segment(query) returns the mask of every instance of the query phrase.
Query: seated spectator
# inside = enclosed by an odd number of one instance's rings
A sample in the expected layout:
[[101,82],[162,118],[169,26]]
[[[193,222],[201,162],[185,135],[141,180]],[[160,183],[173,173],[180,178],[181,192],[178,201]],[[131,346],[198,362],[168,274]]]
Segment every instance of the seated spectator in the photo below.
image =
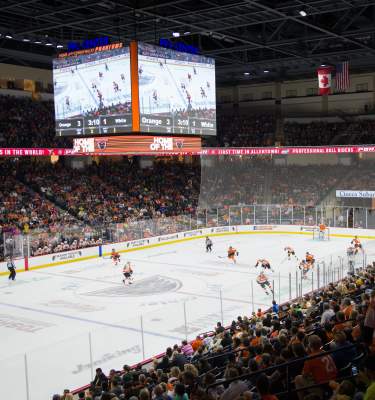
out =
[[321,322],[320,320],[321,325],[325,325],[328,321],[329,323],[335,315],[335,313],[328,303],[324,303],[323,308],[323,312],[321,318]]
[[185,340],[183,341],[182,342],[181,351],[185,356],[190,357],[193,355],[194,351],[192,345]]
[[[297,376],[295,380],[296,389],[302,389],[311,385],[324,383],[336,379],[337,373],[337,369],[331,355],[324,355],[324,351],[321,350],[322,343],[320,338],[316,335],[311,335],[308,340],[309,346],[309,356],[315,356],[321,354],[323,356],[306,360],[303,368],[302,375]],[[299,399],[302,400],[304,396],[304,391],[299,391],[298,394]],[[321,392],[321,388],[311,389],[309,391],[314,391]]]
[[256,387],[261,400],[278,400],[278,398],[270,393],[270,384],[269,379],[266,374],[261,374],[256,381]]
[[[234,400],[238,398],[241,394],[247,390],[248,390],[248,386],[247,385],[244,381],[240,380],[235,380],[229,384],[228,388],[224,391],[220,397],[220,400]],[[238,371],[234,368],[230,368],[227,375],[227,379],[231,379],[236,378],[239,376]]]
[[189,397],[185,390],[185,386],[181,383],[177,383],[174,388],[174,395],[173,400],[189,400]]
[[368,356],[364,364],[364,368],[365,378],[366,378],[368,383],[367,385],[366,392],[365,392],[363,400],[371,400],[375,398],[375,356],[373,355],[369,355],[371,356]]
[[200,346],[202,346],[203,342],[203,341],[199,335],[197,336],[196,337],[196,338],[191,344],[192,347],[194,352],[197,351]]
[[352,344],[347,340],[345,333],[343,331],[339,331],[334,334],[334,340],[330,346],[330,350],[341,349],[341,350],[332,354],[332,357],[336,365],[337,370],[339,370],[346,366],[355,358],[357,353],[354,347],[346,348]]

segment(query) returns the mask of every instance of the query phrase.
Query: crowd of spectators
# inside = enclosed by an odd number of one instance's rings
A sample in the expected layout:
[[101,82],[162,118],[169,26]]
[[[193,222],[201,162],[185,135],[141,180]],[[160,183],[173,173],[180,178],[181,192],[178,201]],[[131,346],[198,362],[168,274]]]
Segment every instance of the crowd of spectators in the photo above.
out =
[[375,142],[375,120],[369,119],[344,121],[340,122],[333,122],[321,120],[307,123],[297,122],[293,122],[280,118],[280,129],[278,134],[276,129],[277,121],[276,116],[268,114],[240,115],[226,115],[218,116],[217,124],[218,130],[217,145],[225,147],[244,147],[273,146],[277,143],[283,146],[315,146],[357,144],[362,144],[367,143],[371,144]]
[[35,101],[29,98],[6,96],[0,95],[0,147],[41,147],[50,148],[54,147],[63,148],[72,148],[72,140],[56,136],[54,118],[54,103],[51,101]]
[[375,142],[375,120],[356,120],[347,122],[326,122],[324,121],[307,123],[301,123],[285,122],[283,128],[284,140],[283,145],[288,146],[318,146],[335,144],[337,145],[370,143],[371,144]]
[[[369,400],[375,397],[375,293],[374,289],[375,265],[369,265],[365,268],[358,269],[338,283],[332,284],[292,302],[279,306],[274,300],[271,309],[257,311],[248,316],[239,316],[227,329],[219,322],[212,334],[199,335],[191,342],[184,341],[168,348],[159,359],[154,359],[150,365],[133,368],[125,365],[120,372],[112,368],[107,375],[98,367],[93,381],[87,390],[79,393],[78,398],[89,400],[151,400],[272,400],[295,399],[316,400],[320,399],[343,400]],[[67,390],[64,397],[54,395],[54,400],[69,399]]]
[[[7,176],[1,183],[0,206],[3,211],[0,221],[0,233],[13,229],[19,232],[28,233],[32,230],[31,255],[41,255],[66,250],[72,250],[98,244],[101,237],[109,241],[129,240],[145,236],[148,226],[132,228],[132,221],[157,219],[159,233],[169,233],[178,227],[170,223],[165,225],[163,220],[176,216],[194,214],[197,208],[199,192],[199,167],[190,166],[174,162],[156,164],[151,168],[145,168],[139,173],[140,167],[127,159],[117,163],[103,161],[79,171],[60,163],[54,164],[22,159],[17,161],[9,160],[2,161],[2,169]],[[106,232],[110,226],[115,228]]]
[[78,172],[74,169],[63,165],[35,164],[31,171],[28,167],[24,172],[26,181],[35,189],[77,218],[90,225],[102,225],[110,223],[124,222],[129,219],[145,219],[149,218],[193,213],[197,206],[197,201],[199,190],[199,170],[184,164],[174,163],[157,163],[151,168],[145,168],[139,173],[140,167],[126,160],[122,162],[114,163],[103,161],[100,165],[94,164]]
[[[241,114],[227,115],[217,114],[217,132],[216,145],[226,147],[242,147],[273,146],[276,142],[286,146],[313,146],[335,144],[346,144],[373,143],[375,132],[375,120],[369,119],[334,122],[325,121],[305,123],[292,122],[279,120],[280,132],[276,135],[277,119],[275,114]],[[29,98],[6,96],[0,96],[0,133],[1,147],[51,147],[72,148],[72,139],[55,136],[54,106],[52,101],[35,101]],[[192,111],[193,116],[208,118],[215,118],[215,112],[211,110],[200,109]],[[128,105],[125,105],[121,112],[129,112]],[[110,112],[118,111],[117,106],[110,108]],[[182,111],[178,115],[185,115]]]
[[[27,233],[32,230],[31,255],[39,255],[96,245],[100,239],[110,242],[137,239],[149,235],[175,232],[193,227],[192,222],[198,226],[228,224],[230,206],[232,223],[258,224],[279,222],[312,225],[316,224],[315,207],[336,189],[374,190],[374,163],[366,161],[353,165],[279,165],[274,163],[270,157],[248,157],[226,156],[219,158],[210,158],[208,165],[195,163],[187,164],[173,160],[155,162],[152,167],[143,168],[141,174],[139,163],[127,158],[117,162],[102,160],[78,171],[62,162],[53,164],[25,159],[14,160],[10,159],[3,160],[1,164],[5,177],[0,184],[1,232],[14,231]],[[345,226],[348,217],[338,210],[334,216],[336,225]],[[234,206],[256,206],[244,208],[235,222],[236,212]],[[178,216],[187,216],[188,222],[174,221],[169,220]],[[356,218],[356,226],[362,226],[365,217]],[[266,212],[266,204],[274,205]],[[209,209],[206,216],[202,209]],[[142,226],[139,221],[146,221]]]
[[208,166],[202,167],[200,197],[200,206],[205,207],[220,207],[234,205],[267,204],[280,205],[286,208],[294,206],[316,207],[332,190],[341,189],[375,190],[373,179],[374,175],[374,164],[370,162],[363,162],[353,165],[329,165],[325,164],[301,165],[296,164],[286,165],[274,163],[270,157],[253,157],[223,156],[219,158],[210,158]]
[[[0,182],[0,235],[6,234],[13,235],[21,232],[26,234],[33,230],[35,232],[41,229],[45,234],[57,232],[61,226],[67,227],[77,223],[76,219],[66,211],[62,210],[43,196],[34,191],[17,179],[17,163],[12,161],[3,161],[0,165],[2,173],[2,178]],[[4,240],[0,240],[0,253],[3,254]]]
[[228,116],[222,115],[217,117],[217,131],[218,135],[217,140],[219,146],[224,147],[245,147],[268,146],[274,146],[275,140],[276,120],[274,116],[267,114],[256,114],[251,116],[243,115],[232,115]]
[[[226,157],[201,160],[201,168],[197,163],[193,166],[175,161],[154,163],[153,168],[143,168],[141,174],[139,164],[130,158],[119,162],[102,161],[78,171],[60,161],[55,165],[27,160],[7,160],[1,163],[4,177],[0,185],[0,206],[3,212],[0,217],[0,233],[13,230],[26,232],[44,230],[32,240],[32,254],[45,254],[63,249],[74,249],[96,244],[103,235],[96,232],[95,228],[111,224],[128,224],[132,221],[163,218],[181,215],[193,215],[197,220],[198,208],[226,207],[237,205],[249,205],[276,204],[282,207],[283,219],[287,220],[293,211],[295,223],[304,221],[297,218],[299,205],[314,207],[337,185],[342,189],[372,190],[373,165],[345,166],[284,166],[273,163],[270,157]],[[53,103],[36,101],[26,98],[0,96],[0,134],[1,146],[27,147],[71,147],[71,139],[55,138]],[[218,141],[221,146],[245,146],[274,145],[277,121],[273,114],[218,116]],[[360,132],[371,140],[375,124],[373,120],[336,123],[318,122],[306,124],[284,122],[285,144],[292,145],[326,144],[339,135],[350,137]],[[143,236],[145,232],[128,234],[129,225],[120,228],[121,239]],[[301,210],[300,215],[308,223],[315,223],[314,213],[307,214]],[[251,217],[251,211],[243,219],[249,223],[264,222]],[[277,220],[280,214],[276,208],[268,217]],[[224,213],[222,222],[229,223],[228,215]],[[44,234],[53,233],[53,242]],[[115,239],[108,234],[108,240]]]

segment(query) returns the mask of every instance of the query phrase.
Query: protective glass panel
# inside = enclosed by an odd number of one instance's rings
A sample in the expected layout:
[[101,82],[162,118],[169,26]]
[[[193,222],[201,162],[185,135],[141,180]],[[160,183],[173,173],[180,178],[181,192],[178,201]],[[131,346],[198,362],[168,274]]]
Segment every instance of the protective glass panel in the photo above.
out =
[[4,256],[7,257],[15,258],[19,258],[23,257],[24,253],[24,249],[23,234],[11,231],[10,231],[8,232],[4,232],[3,235],[3,242]]

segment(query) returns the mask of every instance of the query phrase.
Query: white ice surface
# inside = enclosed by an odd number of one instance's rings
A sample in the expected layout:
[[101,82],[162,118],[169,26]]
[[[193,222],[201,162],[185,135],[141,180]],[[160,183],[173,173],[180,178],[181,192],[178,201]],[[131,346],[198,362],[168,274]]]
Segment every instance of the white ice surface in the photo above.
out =
[[[292,296],[295,297],[295,280],[296,262],[285,261],[284,246],[292,245],[300,258],[308,250],[317,257],[329,259],[331,254],[344,256],[349,239],[334,238],[330,241],[313,241],[310,237],[294,235],[259,235],[213,237],[214,249],[211,254],[206,254],[203,239],[169,245],[122,254],[122,262],[129,260],[134,264],[134,285],[125,287],[122,283],[122,266],[115,267],[108,259],[99,259],[38,270],[18,274],[16,282],[9,283],[6,276],[0,277],[0,376],[7,385],[3,385],[4,397],[10,400],[26,399],[25,368],[25,357],[26,353],[30,395],[30,400],[40,400],[49,399],[51,394],[60,392],[66,387],[74,389],[91,381],[89,332],[91,336],[91,350],[94,369],[99,365],[107,373],[110,368],[121,369],[123,364],[133,364],[142,360],[141,314],[143,318],[144,340],[144,354],[146,358],[164,351],[166,347],[180,342],[186,335],[192,340],[196,334],[211,330],[221,318],[221,308],[225,323],[252,311],[251,281],[253,283],[255,308],[270,306],[272,298],[264,293],[254,280],[258,272],[254,267],[256,259],[263,257],[270,260],[275,272],[268,277],[275,281],[276,301],[289,299],[289,272],[292,272]],[[232,265],[225,259],[226,249],[232,244],[239,252],[238,265]],[[310,278],[303,282],[305,292],[310,291],[312,282]],[[185,329],[184,312],[187,320],[187,333]],[[222,295],[222,308],[220,300],[220,290]]]

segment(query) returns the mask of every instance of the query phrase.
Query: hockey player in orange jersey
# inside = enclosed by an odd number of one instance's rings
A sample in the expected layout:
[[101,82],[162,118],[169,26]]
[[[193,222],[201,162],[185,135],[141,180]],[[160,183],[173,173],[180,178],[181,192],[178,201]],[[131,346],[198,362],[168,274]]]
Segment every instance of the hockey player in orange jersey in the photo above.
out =
[[236,255],[237,257],[239,253],[238,252],[234,247],[230,246],[227,253],[228,255],[228,259],[234,263],[235,265],[236,263]]
[[117,266],[120,261],[120,255],[119,253],[114,250],[116,249],[112,249],[111,256],[111,258],[115,266]]

